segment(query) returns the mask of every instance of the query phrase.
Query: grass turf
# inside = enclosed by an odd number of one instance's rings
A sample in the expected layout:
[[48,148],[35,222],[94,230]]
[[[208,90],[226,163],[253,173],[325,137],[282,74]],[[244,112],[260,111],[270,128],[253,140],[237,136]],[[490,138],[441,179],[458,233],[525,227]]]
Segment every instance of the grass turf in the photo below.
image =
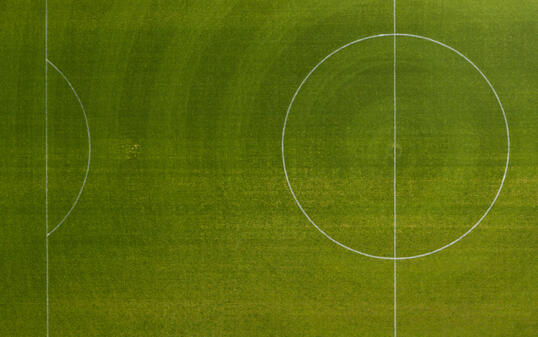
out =
[[[71,80],[87,110],[92,137],[92,166],[81,201],[65,224],[49,238],[51,336],[393,336],[393,261],[378,261],[349,253],[321,236],[298,210],[286,186],[281,163],[280,142],[285,112],[294,91],[310,69],[333,49],[361,37],[393,31],[392,2],[232,1],[77,1],[49,0],[48,56]],[[511,161],[505,187],[491,212],[474,232],[453,247],[430,257],[397,263],[398,336],[534,336],[536,332],[536,191],[538,186],[536,112],[536,4],[527,1],[414,1],[397,3],[397,31],[432,37],[461,51],[483,70],[498,91],[507,113],[512,142]],[[398,139],[397,143],[398,255],[413,255],[434,249],[455,238],[472,225],[488,206],[502,177],[506,144],[502,115],[487,85],[469,65],[443,48],[410,38],[397,38]],[[329,234],[353,247],[381,255],[391,255],[393,242],[392,157],[392,39],[374,39],[346,50],[320,68],[306,84],[291,112],[286,147],[291,181],[306,209]],[[45,336],[45,285],[44,2],[9,0],[0,3],[1,111],[0,183],[3,227],[0,237],[0,336]],[[49,227],[59,222],[72,203],[83,178],[87,154],[86,131],[80,107],[62,78],[49,67]]]

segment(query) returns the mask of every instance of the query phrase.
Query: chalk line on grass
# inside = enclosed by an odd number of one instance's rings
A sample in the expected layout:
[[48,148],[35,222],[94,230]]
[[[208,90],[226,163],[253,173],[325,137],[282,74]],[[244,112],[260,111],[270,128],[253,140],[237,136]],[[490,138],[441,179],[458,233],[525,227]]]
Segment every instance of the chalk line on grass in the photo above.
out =
[[87,132],[88,148],[88,156],[85,174],[82,184],[74,201],[72,205],[68,211],[60,221],[51,231],[47,233],[47,237],[48,237],[63,225],[63,224],[70,215],[76,206],[84,189],[90,169],[91,159],[91,138],[89,124],[86,112],[83,104],[79,96],[74,88],[72,84],[61,70],[53,63],[47,58],[47,63],[56,70],[69,86],[77,100],[80,106],[83,113],[84,118]]
[[[388,260],[402,260],[413,259],[428,256],[439,252],[455,244],[460,241],[470,233],[480,224],[490,211],[496,202],[504,185],[509,165],[510,157],[510,136],[508,122],[504,108],[496,91],[490,81],[480,69],[468,58],[462,53],[446,44],[430,38],[414,34],[398,33],[390,33],[369,36],[348,43],[338,48],[326,56],[314,66],[302,81],[292,97],[285,116],[282,132],[281,143],[281,151],[283,168],[287,184],[292,196],[302,213],[317,230],[329,240],[345,249],[358,254],[372,258]],[[363,41],[383,37],[409,37],[428,41],[448,49],[461,57],[473,67],[482,77],[486,82],[493,93],[498,103],[504,119],[506,131],[507,143],[507,152],[504,172],[498,189],[492,201],[489,206],[475,224],[472,226],[458,238],[439,248],[425,253],[409,256],[383,256],[371,254],[352,248],[336,240],[320,228],[308,214],[299,201],[294,191],[289,178],[286,166],[285,153],[285,137],[286,127],[291,109],[295,100],[301,89],[315,70],[328,59],[332,56],[345,48]]]

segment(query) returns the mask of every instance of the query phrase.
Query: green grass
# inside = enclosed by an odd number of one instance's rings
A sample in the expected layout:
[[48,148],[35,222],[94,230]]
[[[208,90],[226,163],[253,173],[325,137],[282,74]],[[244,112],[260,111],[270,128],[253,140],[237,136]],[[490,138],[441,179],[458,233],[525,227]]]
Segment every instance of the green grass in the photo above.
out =
[[[173,336],[202,337],[393,336],[393,262],[370,259],[344,250],[322,236],[301,213],[290,194],[282,168],[280,142],[285,113],[294,91],[313,66],[337,47],[364,36],[393,32],[392,1],[201,1],[49,0],[48,56],[70,79],[86,107],[92,136],[92,162],[87,184],[77,207],[61,228],[49,237],[50,291],[50,336]],[[511,160],[506,183],[494,208],[475,231],[454,246],[429,257],[397,262],[398,336],[506,336],[528,337],[537,335],[536,240],[538,172],[536,21],[537,4],[526,1],[413,1],[397,3],[397,32],[416,34],[439,40],[461,51],[481,68],[497,90],[507,114],[511,138]],[[494,97],[477,72],[454,53],[423,40],[397,38],[397,145],[398,255],[414,255],[435,249],[457,238],[478,220],[493,199],[503,174],[506,151],[504,120]],[[291,112],[286,135],[286,157],[290,179],[300,201],[319,226],[340,241],[371,254],[393,255],[393,40],[387,37],[355,45],[334,56],[314,73],[299,94]],[[0,2],[0,209],[2,213],[0,241],[0,336],[46,336],[44,1],[8,0]],[[83,178],[87,156],[86,130],[81,109],[63,79],[49,66],[48,86],[49,226],[57,224],[73,202]]]

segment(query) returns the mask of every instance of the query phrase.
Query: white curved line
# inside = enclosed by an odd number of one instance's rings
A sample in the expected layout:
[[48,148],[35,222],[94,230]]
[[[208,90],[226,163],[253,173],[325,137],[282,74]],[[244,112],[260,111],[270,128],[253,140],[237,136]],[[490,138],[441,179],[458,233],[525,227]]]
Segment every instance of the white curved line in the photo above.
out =
[[91,156],[91,143],[90,130],[87,115],[85,109],[81,100],[76,91],[71,83],[61,70],[54,64],[48,59],[45,61],[51,66],[58,72],[68,85],[72,91],[80,105],[85,121],[87,131],[88,145],[88,157],[86,170],[84,178],[81,186],[74,202],[71,207],[65,215],[61,220],[52,230],[47,233],[47,238],[54,232],[61,227],[76,206],[83,191],[86,183],[90,168]]
[[[352,252],[372,258],[387,260],[405,260],[423,257],[434,254],[447,248],[457,243],[465,237],[478,226],[487,215],[497,200],[503,187],[509,166],[510,152],[510,137],[508,123],[504,108],[496,91],[483,72],[467,57],[457,50],[443,43],[427,37],[412,34],[400,33],[390,33],[386,34],[380,34],[366,37],[353,41],[342,46],[335,50],[318,62],[302,81],[292,97],[286,113],[283,127],[281,144],[282,160],[285,177],[290,191],[296,203],[303,214],[316,229],[332,242]],[[507,142],[507,155],[504,173],[498,190],[493,200],[485,212],[475,224],[462,235],[453,241],[437,249],[421,254],[410,256],[395,257],[374,255],[354,249],[340,242],[333,238],[324,231],[314,222],[303,208],[295,194],[288,176],[286,167],[284,150],[285,132],[289,114],[292,106],[300,90],[314,71],[329,58],[343,49],[354,44],[367,40],[382,37],[389,37],[392,36],[402,36],[416,38],[429,41],[444,47],[450,50],[463,58],[477,70],[484,79],[494,94],[502,112],[506,128]]]

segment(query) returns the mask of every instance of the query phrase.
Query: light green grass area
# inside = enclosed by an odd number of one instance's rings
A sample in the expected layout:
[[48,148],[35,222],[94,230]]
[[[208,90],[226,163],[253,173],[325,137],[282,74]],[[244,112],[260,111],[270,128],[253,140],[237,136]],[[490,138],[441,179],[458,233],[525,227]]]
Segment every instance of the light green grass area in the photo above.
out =
[[[91,133],[91,166],[81,199],[63,225],[49,237],[49,336],[82,336],[289,337],[394,336],[394,261],[373,259],[347,251],[325,238],[300,211],[288,188],[282,164],[281,142],[285,113],[299,84],[316,64],[338,47],[367,36],[393,32],[393,1],[205,1],[48,0],[48,58],[67,76],[85,106]],[[503,114],[488,84],[468,62],[449,50],[425,40],[397,36],[397,140],[394,144],[393,37],[380,37],[349,46],[323,63],[304,84],[290,111],[284,144],[289,180],[306,213],[328,234],[350,247],[373,255],[394,256],[394,146],[396,147],[397,255],[408,256],[429,252],[457,239],[480,219],[496,195],[506,164],[507,139]],[[397,2],[397,32],[427,36],[461,51],[483,71],[497,91],[506,112],[511,137],[510,164],[503,189],[490,212],[473,232],[451,247],[427,257],[397,262],[397,329],[399,337],[529,337],[537,335],[538,271],[536,261],[538,210],[537,18],[538,3],[529,1],[410,0]],[[46,212],[49,230],[59,223],[73,204],[84,178],[88,156],[87,130],[82,110],[70,87],[50,65],[45,86],[45,1],[4,0],[0,2],[0,336],[46,336]]]

